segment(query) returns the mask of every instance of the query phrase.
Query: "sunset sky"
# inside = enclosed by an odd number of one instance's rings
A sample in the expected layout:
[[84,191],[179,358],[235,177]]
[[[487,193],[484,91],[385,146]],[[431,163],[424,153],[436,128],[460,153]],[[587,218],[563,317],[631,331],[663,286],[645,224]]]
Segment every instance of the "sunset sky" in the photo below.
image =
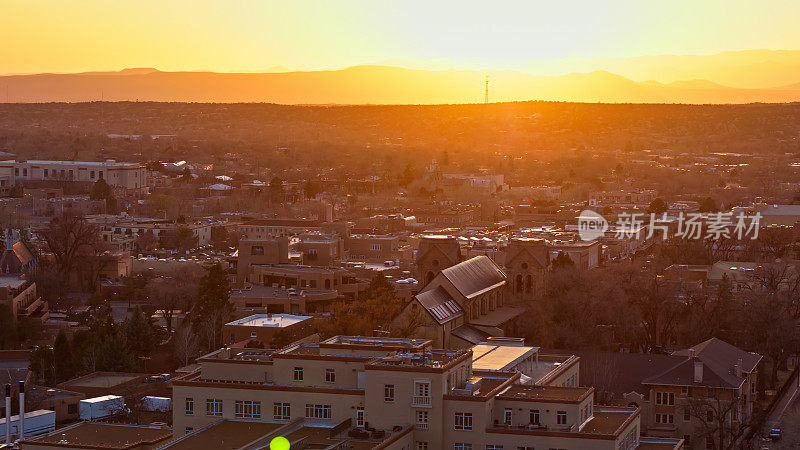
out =
[[516,68],[526,60],[578,57],[620,57],[659,54],[706,54],[729,50],[756,49],[800,49],[800,32],[796,29],[800,11],[799,1],[684,0],[654,1],[631,0],[599,1],[407,1],[354,0],[286,1],[138,0],[134,1],[50,0],[4,0],[0,6],[0,73],[74,72],[94,70],[116,70],[128,67],[154,67],[164,70],[202,70],[225,71],[263,70],[277,65],[295,69],[343,68],[351,65],[442,59],[459,68]]

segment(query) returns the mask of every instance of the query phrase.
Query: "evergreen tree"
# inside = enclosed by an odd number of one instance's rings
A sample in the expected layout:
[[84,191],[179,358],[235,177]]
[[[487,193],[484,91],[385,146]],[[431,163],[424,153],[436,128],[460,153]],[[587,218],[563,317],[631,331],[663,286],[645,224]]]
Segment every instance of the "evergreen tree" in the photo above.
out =
[[218,348],[221,344],[221,328],[230,318],[233,311],[233,305],[229,302],[230,290],[228,277],[221,265],[217,263],[209,268],[207,273],[200,280],[198,290],[199,296],[192,312],[192,327],[202,337],[208,349]]
[[102,177],[92,184],[90,191],[90,199],[97,200],[105,200],[107,210],[111,213],[117,212],[117,201],[113,194],[113,190]]
[[130,350],[137,357],[148,354],[154,350],[158,343],[158,339],[155,326],[153,322],[151,314],[145,314],[137,307],[132,315],[124,321],[122,327]]
[[55,340],[53,350],[54,354],[55,374],[57,381],[63,381],[72,377],[73,373],[73,357],[71,344],[63,329],[59,331],[59,332]]
[[11,341],[15,334],[15,327],[13,314],[11,308],[5,304],[0,304],[0,349],[5,348],[7,342]]
[[30,364],[29,368],[34,374],[39,381],[51,386],[56,384],[54,358],[53,350],[45,346],[38,346],[30,355]]

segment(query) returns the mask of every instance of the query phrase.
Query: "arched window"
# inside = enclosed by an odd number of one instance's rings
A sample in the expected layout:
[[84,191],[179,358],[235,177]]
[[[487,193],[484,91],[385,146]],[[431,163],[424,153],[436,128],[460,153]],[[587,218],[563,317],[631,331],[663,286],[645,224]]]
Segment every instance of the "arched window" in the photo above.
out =
[[526,277],[525,286],[525,291],[526,293],[530,293],[532,290],[532,277],[531,275],[527,275]]
[[431,282],[433,280],[434,276],[433,272],[432,271],[428,271],[426,275],[426,284]]
[[520,293],[522,292],[523,286],[523,279],[521,274],[516,275],[516,285],[515,292]]

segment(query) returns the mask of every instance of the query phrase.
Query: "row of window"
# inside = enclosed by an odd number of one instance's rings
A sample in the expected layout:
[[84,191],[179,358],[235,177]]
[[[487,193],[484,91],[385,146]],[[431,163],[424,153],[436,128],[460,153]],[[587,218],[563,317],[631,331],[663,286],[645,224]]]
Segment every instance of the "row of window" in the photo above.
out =
[[[672,414],[660,413],[655,413],[655,422],[661,424],[674,424],[674,417]],[[689,407],[685,407],[683,410],[683,420],[687,422],[691,420],[691,411]],[[705,416],[705,420],[710,423],[714,421],[714,410],[707,410]],[[734,420],[738,420],[738,410],[733,408],[732,415]]]
[[670,392],[656,392],[656,396],[655,403],[657,405],[675,405],[675,398],[674,393]]
[[[303,367],[294,367],[292,377],[293,381],[304,381],[304,371]],[[325,382],[332,383],[336,383],[336,371],[333,369],[325,369],[324,378]]]
[[[261,405],[261,401],[240,400],[236,400],[234,404],[234,413],[236,418],[253,418],[258,419],[262,418]],[[316,419],[332,419],[332,409],[331,405],[310,404],[305,404],[305,418]],[[275,402],[273,405],[273,419],[276,420],[286,421],[291,419],[291,403]],[[220,399],[206,399],[206,415],[212,417],[221,417],[223,409],[223,401]],[[194,415],[194,399],[189,397],[185,399],[185,415]]]
[[[461,431],[469,431],[473,430],[473,418],[472,413],[458,412],[454,412],[454,430]],[[513,410],[509,408],[505,408],[503,415],[503,423],[510,426],[513,422]],[[540,410],[529,410],[529,422],[532,424],[540,424]],[[556,419],[558,425],[567,425],[567,415],[566,411],[556,411]],[[417,419],[418,424],[421,418],[427,421],[427,412],[418,410]],[[588,409],[585,412],[590,413]],[[425,413],[421,415],[418,413]]]
[[[43,177],[62,178],[68,177],[70,179],[74,177],[74,173],[73,170],[67,170],[69,171],[63,169],[59,171],[55,170],[43,169]],[[27,178],[28,174],[28,169],[23,167],[22,172],[22,176]],[[20,169],[15,167],[15,176],[20,176]],[[95,171],[90,171],[90,179],[95,179]],[[103,177],[103,171],[99,171],[99,178],[102,179]]]

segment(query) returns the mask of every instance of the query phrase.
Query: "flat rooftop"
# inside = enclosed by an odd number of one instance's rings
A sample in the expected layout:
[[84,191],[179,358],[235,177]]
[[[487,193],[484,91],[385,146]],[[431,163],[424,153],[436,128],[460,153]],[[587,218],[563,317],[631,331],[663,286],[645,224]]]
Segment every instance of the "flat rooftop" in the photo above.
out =
[[387,348],[407,348],[405,349],[418,348],[430,345],[431,341],[423,339],[405,338],[375,337],[346,336],[338,335],[321,342],[319,346],[326,347],[343,346],[374,347],[378,349]]
[[558,401],[579,402],[589,395],[593,389],[588,387],[572,387],[550,386],[524,385],[515,384],[498,396],[498,399],[519,399],[549,401],[548,400]]
[[379,367],[395,367],[399,368],[414,367],[422,367],[439,369],[469,353],[469,350],[429,350],[429,351],[410,353],[403,353],[384,357],[371,362],[368,366]]
[[311,316],[304,316],[288,314],[256,314],[227,323],[226,326],[237,326],[260,327],[285,328],[312,318]]
[[251,287],[243,289],[231,289],[231,298],[257,298],[280,299],[298,298],[301,293],[310,295],[314,295],[330,293],[339,295],[337,291],[333,289],[326,289],[302,287],[291,292],[285,288],[259,285],[252,285]]
[[228,349],[223,348],[203,357],[202,359],[225,360],[248,361],[256,362],[260,361],[263,362],[270,361],[274,352],[272,349],[247,349],[249,348],[236,349],[232,348]]
[[238,449],[284,426],[286,424],[277,423],[222,420],[200,429],[174,441],[165,447],[174,450],[182,449],[189,450],[207,450]]
[[534,362],[526,375],[530,376],[533,380],[535,384],[557,369],[571,358],[571,355],[551,355],[539,353],[536,363]]
[[251,266],[262,268],[266,271],[273,270],[283,273],[287,272],[294,273],[302,272],[305,273],[316,273],[329,274],[333,273],[337,270],[343,270],[343,269],[318,266],[283,264],[254,264]]
[[44,386],[32,386],[27,388],[29,394],[33,394],[36,399],[40,398],[44,400],[52,400],[72,398],[78,398],[76,397],[85,398],[84,394],[61,389],[51,388]]
[[28,164],[55,165],[80,166],[117,167],[142,167],[142,164],[130,162],[105,161],[101,162],[97,161],[68,161],[46,160],[26,160],[22,161],[10,160],[0,161],[3,163]]
[[513,346],[488,343],[482,343],[472,347],[473,355],[473,369],[480,370],[498,370],[502,371],[511,369],[515,365],[534,355],[538,352],[539,348],[537,347]]
[[133,380],[142,376],[142,374],[112,373],[94,373],[72,380],[68,380],[62,384],[66,386],[79,387],[113,387]]
[[144,444],[164,443],[172,438],[172,430],[168,428],[89,422],[83,422],[60,429],[39,437],[25,440],[32,444],[58,444],[62,446],[93,446],[107,448],[122,449],[129,448]]
[[636,411],[635,409],[619,408],[621,409],[600,409],[596,408],[593,414],[593,418],[582,428],[581,433],[610,435],[614,435]]
[[277,357],[283,355],[314,356],[327,356],[357,360],[366,360],[373,359],[374,356],[360,354],[348,352],[345,350],[330,349],[322,348],[317,344],[302,344],[288,348],[275,355]]

